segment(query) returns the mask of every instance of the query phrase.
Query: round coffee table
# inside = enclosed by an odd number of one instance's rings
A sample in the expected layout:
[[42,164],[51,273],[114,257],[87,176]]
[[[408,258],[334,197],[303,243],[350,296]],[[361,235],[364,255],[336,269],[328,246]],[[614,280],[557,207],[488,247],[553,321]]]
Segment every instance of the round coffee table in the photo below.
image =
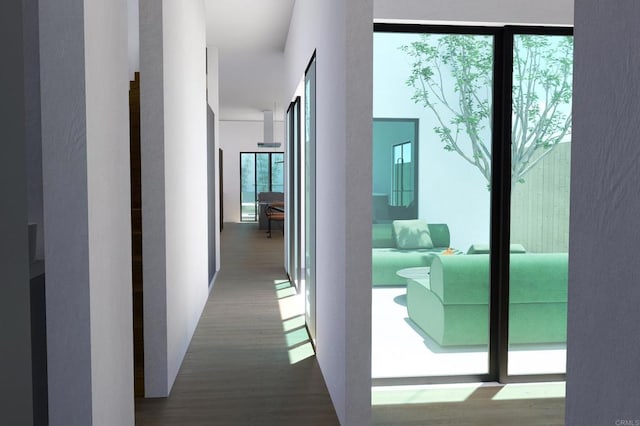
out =
[[406,279],[425,279],[429,278],[430,267],[411,267],[398,270],[396,273],[399,276]]

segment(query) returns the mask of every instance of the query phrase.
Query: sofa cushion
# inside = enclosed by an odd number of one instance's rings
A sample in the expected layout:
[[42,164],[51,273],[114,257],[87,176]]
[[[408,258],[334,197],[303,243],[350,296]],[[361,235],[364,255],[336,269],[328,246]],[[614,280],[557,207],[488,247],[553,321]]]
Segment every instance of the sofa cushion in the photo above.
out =
[[443,304],[486,304],[489,300],[489,255],[484,254],[476,255],[444,256],[436,255],[432,260],[430,275],[431,282],[430,288]]
[[372,229],[372,248],[395,248],[396,246],[395,239],[393,235],[391,223],[374,223]]
[[[567,299],[568,266],[568,253],[515,253],[510,255],[510,303],[566,303]],[[488,303],[489,295],[489,267],[490,261],[488,253],[475,255],[447,256],[436,255],[432,260],[430,274],[430,288],[439,298],[443,304],[469,304]]]
[[429,228],[426,222],[420,219],[415,219],[411,220],[397,220],[393,221],[392,226],[397,248],[402,249],[426,249],[434,247],[430,234]]

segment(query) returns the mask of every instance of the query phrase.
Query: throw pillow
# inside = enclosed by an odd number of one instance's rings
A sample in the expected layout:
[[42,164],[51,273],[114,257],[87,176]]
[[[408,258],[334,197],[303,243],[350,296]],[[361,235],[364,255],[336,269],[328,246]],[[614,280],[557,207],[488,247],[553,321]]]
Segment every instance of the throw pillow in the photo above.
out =
[[396,243],[397,248],[404,249],[413,249],[434,248],[427,223],[424,220],[416,219],[414,220],[396,220],[392,222],[393,233]]

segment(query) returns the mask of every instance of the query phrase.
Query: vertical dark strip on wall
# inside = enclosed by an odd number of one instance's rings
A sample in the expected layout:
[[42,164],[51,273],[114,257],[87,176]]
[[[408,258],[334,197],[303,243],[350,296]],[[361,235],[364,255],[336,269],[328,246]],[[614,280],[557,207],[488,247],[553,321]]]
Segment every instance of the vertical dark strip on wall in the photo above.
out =
[[220,147],[218,150],[219,154],[219,204],[220,230],[222,233],[223,227],[224,218],[223,201],[223,151]]
[[217,267],[216,262],[215,225],[216,201],[215,196],[216,181],[215,160],[215,115],[210,106],[207,105],[207,190],[208,212],[208,285],[211,286]]
[[136,71],[135,80],[130,83],[129,101],[130,113],[130,157],[131,179],[131,209],[132,231],[132,260],[133,314],[134,362],[134,396],[143,397],[145,392],[144,387],[144,343],[143,320],[143,287],[142,244],[142,226],[141,171],[140,122],[140,73]]

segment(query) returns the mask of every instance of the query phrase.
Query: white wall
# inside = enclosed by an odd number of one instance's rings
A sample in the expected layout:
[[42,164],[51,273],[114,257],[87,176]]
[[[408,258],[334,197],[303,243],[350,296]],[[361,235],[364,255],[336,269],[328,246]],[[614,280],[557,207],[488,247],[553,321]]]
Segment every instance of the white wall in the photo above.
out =
[[140,40],[139,35],[140,31],[139,10],[139,0],[127,0],[128,12],[128,49],[129,71],[129,80],[135,80],[135,72],[140,71]]
[[148,397],[168,395],[187,349],[208,295],[207,224],[207,178],[205,40],[204,3],[200,0],[183,1],[173,0],[142,0],[140,4],[141,28],[141,131],[142,157],[143,247],[145,350],[145,392]]
[[95,425],[129,424],[133,423],[133,366],[131,254],[131,214],[129,148],[129,84],[127,46],[127,0],[112,0],[103,3],[87,0],[84,5],[85,70],[88,190],[89,238],[91,348],[92,420]]
[[207,221],[207,195],[206,94],[205,59],[206,37],[204,4],[202,0],[193,0],[186,2],[179,0],[164,0],[164,39],[165,147],[165,170],[167,261],[168,363],[169,384],[174,382],[208,295]]
[[374,15],[376,20],[444,21],[451,21],[475,23],[537,24],[554,25],[571,25],[573,21],[573,0],[543,0],[534,2],[527,0],[484,0],[480,1],[466,0],[451,0],[445,2],[437,0],[374,0]]
[[640,4],[633,1],[618,2],[614,7],[608,7],[600,1],[586,0],[576,3],[575,25],[573,135],[572,154],[568,342],[566,424],[570,426],[588,424],[637,424],[640,420],[638,401],[640,378],[638,326],[640,319],[637,250],[640,233],[637,213],[640,208],[640,193],[638,185],[640,146],[638,142],[640,105],[640,81],[636,71],[640,66],[640,56],[638,52]]
[[51,425],[130,425],[134,423],[133,393],[131,293],[130,210],[128,115],[127,5],[125,0],[106,2],[69,0],[62,2],[40,2],[40,28],[45,242],[49,395],[49,419]]
[[373,5],[371,0],[348,1],[316,1],[296,2],[285,52],[287,68],[287,92],[293,96],[313,52],[317,51],[317,188],[316,284],[317,338],[317,356],[340,422],[346,425],[370,424],[371,346],[371,259],[369,250],[371,234],[370,219],[371,204],[372,34]]
[[264,140],[264,132],[263,121],[220,121],[220,146],[223,150],[223,206],[224,222],[240,222],[240,152],[281,152],[285,149],[284,130],[284,123],[280,121],[274,121],[274,141],[282,143],[281,147],[276,149],[266,149],[258,147],[257,143]]
[[0,194],[3,203],[0,212],[0,286],[0,333],[3,337],[2,348],[0,352],[0,408],[3,420],[6,424],[33,425],[30,311],[29,276],[29,265],[27,245],[27,207],[26,134],[25,77],[24,73],[25,65],[23,34],[23,13],[21,0],[0,3],[0,26],[4,35],[0,42],[5,61],[0,70],[0,141]]

